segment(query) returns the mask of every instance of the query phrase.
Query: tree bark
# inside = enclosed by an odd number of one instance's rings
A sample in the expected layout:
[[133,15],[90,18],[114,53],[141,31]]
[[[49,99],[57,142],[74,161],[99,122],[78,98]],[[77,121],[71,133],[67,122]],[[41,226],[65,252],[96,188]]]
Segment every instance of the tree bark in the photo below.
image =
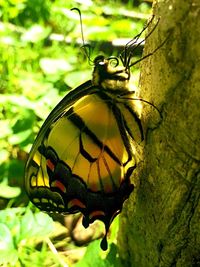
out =
[[141,267],[192,267],[200,266],[200,131],[200,0],[160,0],[154,1],[153,12],[155,19],[160,18],[158,25],[145,44],[145,55],[153,51],[166,39],[165,44],[160,48],[153,55],[141,62],[140,94],[142,98],[154,104],[162,113],[162,118],[158,119],[158,113],[149,105],[143,104],[142,118],[146,131],[145,140],[140,162],[136,171],[133,175],[136,187],[134,192],[124,206],[118,239],[120,257],[123,259],[124,266]]

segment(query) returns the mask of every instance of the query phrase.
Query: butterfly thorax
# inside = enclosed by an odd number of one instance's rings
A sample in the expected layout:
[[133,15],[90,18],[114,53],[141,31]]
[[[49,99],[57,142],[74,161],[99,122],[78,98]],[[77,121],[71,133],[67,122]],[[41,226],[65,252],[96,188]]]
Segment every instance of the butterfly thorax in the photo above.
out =
[[103,56],[99,56],[94,60],[95,68],[94,66],[93,77],[92,82],[94,86],[100,86],[104,89],[113,93],[113,91],[119,92],[120,91],[129,91],[130,89],[130,73],[129,69],[124,67],[125,66],[119,66],[119,62],[118,58],[115,57],[105,58]]

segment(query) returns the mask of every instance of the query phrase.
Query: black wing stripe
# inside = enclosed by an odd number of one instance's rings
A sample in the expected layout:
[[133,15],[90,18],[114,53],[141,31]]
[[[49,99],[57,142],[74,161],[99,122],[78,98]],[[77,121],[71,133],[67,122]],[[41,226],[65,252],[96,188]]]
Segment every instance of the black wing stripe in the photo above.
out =
[[96,161],[97,159],[98,158],[94,158],[85,150],[84,149],[82,140],[81,135],[79,137],[80,151],[83,156],[90,162],[92,163]]
[[[101,150],[103,149],[112,159],[120,165],[121,165],[121,163],[119,159],[116,156],[110,149],[108,146],[104,145],[90,129],[86,126],[84,122],[80,116],[74,112],[73,107],[71,107],[65,115],[69,121],[70,120],[80,131],[80,132],[84,132]],[[85,151],[84,150],[84,155],[89,161],[93,162],[93,158]]]
[[[131,112],[130,113],[137,124],[139,128],[141,135],[141,141],[145,140],[144,139],[144,136],[142,124],[140,119],[129,104],[123,101],[123,103],[119,102],[119,108],[118,106],[115,102],[114,104],[113,101],[112,97],[109,97],[105,92],[101,91],[99,93],[98,91],[98,96],[106,102],[109,109],[113,108],[113,114],[114,114],[120,130],[124,143],[127,143],[125,139],[123,137],[126,136],[127,139],[127,136],[125,135],[123,134],[123,130],[121,131],[121,128],[123,128],[123,126],[134,141],[134,137],[130,129],[129,128],[125,118],[124,119],[123,113],[120,109],[120,105],[123,105],[126,110],[127,108],[127,112]],[[115,90],[114,93],[116,95],[120,95],[125,92],[122,91],[124,90]]]
[[[98,96],[105,101],[105,102],[110,110],[111,109],[118,125],[118,126],[120,133],[122,139],[128,155],[127,163],[126,161],[123,165],[125,166],[128,162],[130,162],[133,156],[132,155],[132,151],[131,146],[129,140],[128,134],[130,130],[129,130],[125,119],[119,107],[114,103],[112,98],[108,96],[105,92],[101,91],[102,92],[98,92]],[[135,116],[134,117],[137,115],[134,113]],[[132,135],[131,136],[132,138]]]
[[[141,135],[141,140],[144,140],[144,136],[143,129],[141,121],[137,115],[134,111],[128,104],[124,103],[124,107],[128,110],[133,117],[137,124],[139,128]],[[125,123],[125,127],[128,132],[133,139],[134,139],[134,135],[133,137],[131,131],[128,127],[127,123]]]
[[115,105],[113,105],[113,113],[115,117],[118,124],[119,130],[125,146],[126,150],[128,154],[128,158],[126,163],[123,164],[126,165],[130,160],[131,162],[132,156],[131,150],[132,151],[130,143],[128,139],[128,138],[125,126],[125,121],[123,116],[119,108]]
[[39,132],[30,152],[30,155],[27,162],[26,166],[28,167],[30,159],[34,154],[36,150],[36,148],[40,145],[41,141],[44,137],[44,136],[48,136],[48,135],[51,130],[52,124],[58,120],[61,116],[65,114],[66,110],[71,106],[78,100],[84,96],[86,95],[95,94],[97,90],[98,92],[98,87],[92,86],[92,84],[91,80],[90,80],[75,88],[77,89],[72,90],[59,102],[46,119],[45,122],[42,127],[41,127]]
[[102,192],[104,192],[104,188],[103,183],[101,178],[101,174],[99,173],[101,173],[100,168],[99,161],[97,161],[96,164],[98,175],[98,179],[100,186]]
[[[123,112],[120,111],[120,105],[123,105],[127,111],[127,112],[131,112],[130,113],[137,124],[139,128],[141,135],[141,140],[144,140],[143,128],[141,122],[141,121],[138,116],[134,111],[131,106],[127,103],[121,102],[119,102],[119,108],[116,103],[113,103],[113,99],[104,92],[103,91],[99,91],[98,94],[98,96],[106,102],[108,106],[109,109],[111,105],[112,106],[113,106],[115,111],[114,114],[120,130],[121,130],[121,127],[125,127],[125,128],[133,140],[134,140],[134,137],[131,131],[128,126],[128,124],[125,119],[124,117],[122,120]],[[126,94],[122,91],[124,90],[116,90],[112,92],[114,93],[114,94],[119,96],[120,95],[124,95]],[[129,92],[128,92],[129,95],[131,93]],[[127,94],[127,92],[125,93]]]
[[113,189],[116,189],[116,186],[114,182],[112,172],[110,170],[109,165],[106,160],[104,156],[102,159],[103,159],[104,165],[109,175],[112,185]]

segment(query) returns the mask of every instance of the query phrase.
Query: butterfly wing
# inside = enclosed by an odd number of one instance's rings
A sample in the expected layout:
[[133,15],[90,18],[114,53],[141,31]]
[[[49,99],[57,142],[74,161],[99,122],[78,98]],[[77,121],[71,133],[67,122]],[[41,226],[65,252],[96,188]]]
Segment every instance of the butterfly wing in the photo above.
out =
[[[25,187],[31,201],[38,206],[38,200],[37,195],[44,202],[46,202],[46,195],[54,197],[51,193],[49,182],[49,178],[48,174],[46,170],[46,163],[47,165],[46,155],[44,149],[44,144],[47,138],[46,138],[51,130],[52,126],[58,120],[62,117],[73,103],[79,99],[84,95],[88,93],[93,93],[91,89],[91,81],[88,81],[83,84],[75,89],[69,92],[58,104],[52,111],[47,118],[41,128],[33,145],[31,150],[26,164],[25,173]],[[59,194],[55,194],[55,202],[62,203],[62,199],[60,198]]]
[[127,68],[116,65],[112,66],[109,58],[105,59],[101,56],[94,61],[95,66],[92,80],[85,83],[69,93],[55,108],[50,114],[41,129],[30,153],[26,168],[25,186],[30,199],[36,206],[43,210],[51,212],[68,213],[75,213],[79,211],[83,213],[83,226],[88,227],[94,220],[99,219],[104,222],[106,230],[105,235],[101,243],[101,247],[105,250],[107,246],[106,236],[110,225],[115,216],[120,213],[124,202],[129,196],[133,189],[133,185],[130,182],[130,177],[133,171],[136,166],[133,141],[137,142],[143,139],[143,135],[141,123],[139,118],[135,112],[133,104],[130,100],[132,98],[123,99],[123,95],[133,94],[130,90],[130,74]]
[[[135,160],[131,153],[131,148],[128,141],[128,133],[124,126],[123,116],[120,110],[110,97],[103,95],[97,86],[92,86],[90,80],[74,90],[67,95],[50,114],[41,129],[31,151],[26,167],[26,189],[32,202],[42,210],[66,213],[74,213],[80,211],[84,214],[83,224],[86,227],[96,219],[102,220],[106,225],[106,234],[113,219],[121,210],[123,202],[130,194],[133,189],[129,178],[135,166]],[[106,238],[102,247],[106,247]]]

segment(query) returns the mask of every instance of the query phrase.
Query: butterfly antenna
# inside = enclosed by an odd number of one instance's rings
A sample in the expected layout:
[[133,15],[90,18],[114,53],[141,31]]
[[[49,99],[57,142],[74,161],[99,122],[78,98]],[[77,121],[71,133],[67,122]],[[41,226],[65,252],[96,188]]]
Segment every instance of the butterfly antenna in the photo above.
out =
[[[144,39],[139,42],[134,48],[134,44],[135,45],[142,34],[149,26],[152,22],[154,17],[154,14],[149,21],[144,27],[141,32],[128,42],[125,46],[125,47],[120,56],[122,62],[124,66],[128,66],[127,62],[127,59],[131,58],[130,57],[130,51],[132,47],[133,47],[132,53],[133,51],[133,50],[137,49],[138,45],[139,47],[141,43],[144,42]],[[146,39],[148,37],[147,35]]]
[[168,39],[170,35],[156,48],[156,49],[148,54],[133,62],[128,66],[128,68],[132,67],[132,66],[137,64],[138,63],[142,61],[150,56],[151,56],[165,44]]
[[80,21],[81,32],[82,44],[83,44],[82,47],[86,56],[88,59],[89,63],[93,62],[92,61],[90,57],[90,53],[91,55],[90,50],[91,52],[90,48],[91,49],[90,45],[85,43],[84,35],[83,32],[83,28],[82,17],[80,9],[76,8],[72,8],[71,11],[75,11],[74,10],[78,12]]
[[[156,23],[152,29],[147,35],[145,38],[146,39],[141,40],[132,50],[132,51],[130,51],[128,58],[126,67],[130,68],[132,65],[133,64],[129,65],[133,54],[133,51],[139,47],[141,44],[143,42],[148,39],[155,30],[160,20],[160,19],[159,17]],[[145,28],[146,30],[148,26],[149,26],[153,19],[153,16],[150,21]],[[129,51],[131,49],[132,43],[129,47]],[[140,61],[144,59],[142,57]],[[153,52],[153,53],[157,51],[157,48],[156,51]],[[159,48],[162,46],[157,47]]]

